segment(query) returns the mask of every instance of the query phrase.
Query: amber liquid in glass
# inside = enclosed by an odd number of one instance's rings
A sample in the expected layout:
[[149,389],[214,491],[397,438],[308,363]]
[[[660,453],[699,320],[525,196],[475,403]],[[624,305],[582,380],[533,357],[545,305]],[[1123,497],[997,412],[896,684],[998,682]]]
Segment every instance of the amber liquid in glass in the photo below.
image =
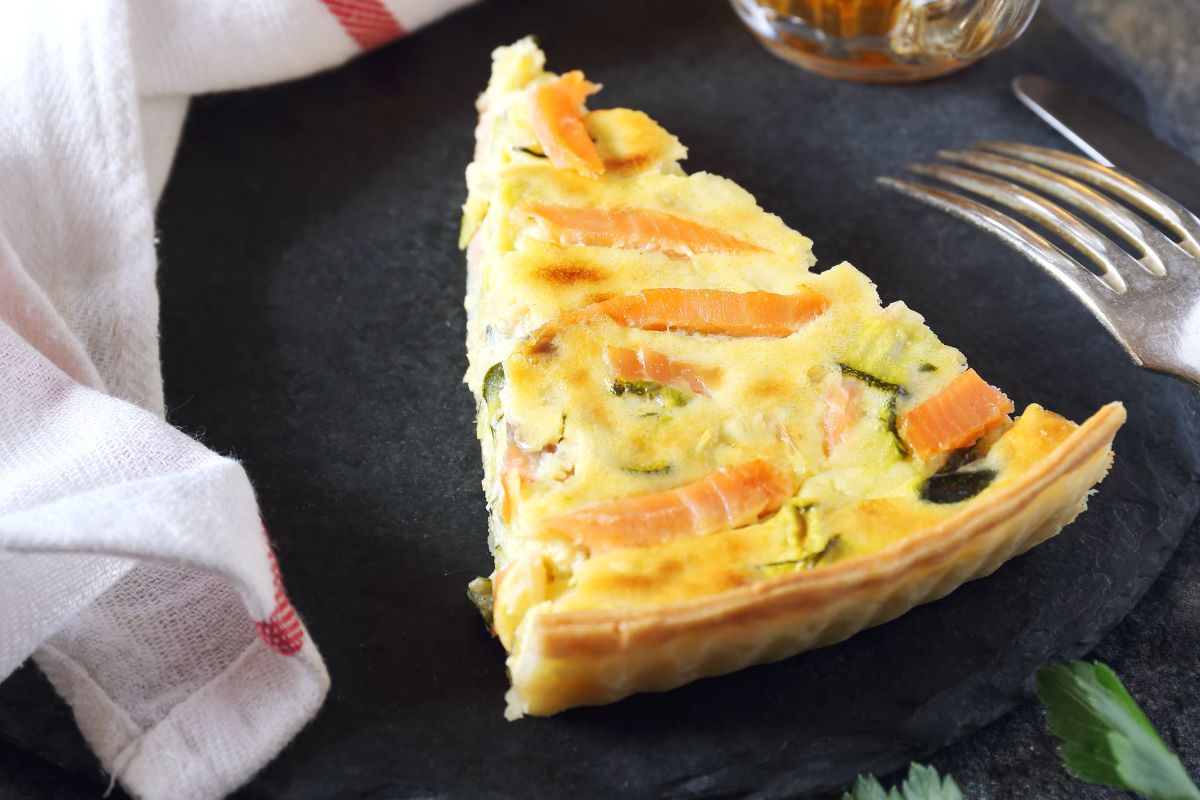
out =
[[759,0],[760,5],[774,9],[777,13],[798,18],[826,34],[842,37],[886,36],[893,26],[901,0]]
[[1021,31],[1037,0],[732,0],[733,7],[751,29],[771,51],[812,71],[838,78],[874,82],[904,82],[929,78],[957,70],[990,50],[996,29],[992,18],[1010,9],[1011,38]]

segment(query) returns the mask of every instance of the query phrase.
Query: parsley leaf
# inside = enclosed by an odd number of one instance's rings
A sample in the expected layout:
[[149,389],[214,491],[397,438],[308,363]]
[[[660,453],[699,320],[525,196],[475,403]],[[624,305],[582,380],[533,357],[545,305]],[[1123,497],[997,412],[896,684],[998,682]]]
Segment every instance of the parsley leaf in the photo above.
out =
[[843,794],[842,800],[964,800],[956,783],[951,777],[941,778],[935,768],[914,763],[910,765],[908,774],[900,787],[894,787],[886,793],[875,776],[859,776],[851,790]]
[[1069,665],[1056,665],[1039,669],[1037,676],[1037,692],[1046,709],[1046,716],[1051,732],[1062,740],[1058,751],[1069,773],[1089,782],[1130,790],[1153,800],[1200,800],[1200,789],[1190,780],[1177,756],[1166,745],[1113,671],[1104,664],[1076,661]]
[[850,792],[843,793],[842,800],[899,800],[898,790],[894,787],[890,793],[884,791],[878,780],[873,775],[867,776],[859,775]]

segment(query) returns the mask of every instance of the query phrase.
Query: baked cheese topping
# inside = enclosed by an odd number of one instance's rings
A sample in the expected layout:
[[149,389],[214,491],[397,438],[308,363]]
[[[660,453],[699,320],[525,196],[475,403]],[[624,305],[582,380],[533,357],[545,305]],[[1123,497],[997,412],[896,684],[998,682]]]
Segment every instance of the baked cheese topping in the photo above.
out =
[[771,581],[880,551],[961,511],[964,504],[997,491],[1036,464],[1070,434],[1075,425],[1035,405],[1011,422],[1012,404],[926,327],[920,315],[898,302],[883,307],[872,283],[848,263],[812,273],[811,242],[759,208],[751,196],[725,178],[681,171],[685,148],[644,113],[622,109],[588,111],[583,103],[599,89],[580,74],[552,75],[531,39],[496,51],[492,81],[481,99],[475,162],[469,167],[462,244],[468,251],[468,384],[477,397],[495,574],[472,585],[505,648],[519,650],[523,626],[536,615],[567,611],[662,606]]

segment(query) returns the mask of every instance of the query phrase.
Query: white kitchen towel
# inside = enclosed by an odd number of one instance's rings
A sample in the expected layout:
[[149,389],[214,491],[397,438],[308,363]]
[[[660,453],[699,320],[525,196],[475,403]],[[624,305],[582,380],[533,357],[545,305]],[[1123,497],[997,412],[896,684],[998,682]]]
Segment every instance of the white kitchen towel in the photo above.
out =
[[223,796],[251,777],[317,712],[330,680],[317,649],[288,601],[247,474],[237,462],[209,451],[165,422],[159,357],[153,211],[168,174],[190,95],[293,78],[329,67],[394,39],[462,3],[457,0],[7,0],[0,4],[0,681],[31,655],[73,709],[77,722],[105,769],[135,797],[188,800]]

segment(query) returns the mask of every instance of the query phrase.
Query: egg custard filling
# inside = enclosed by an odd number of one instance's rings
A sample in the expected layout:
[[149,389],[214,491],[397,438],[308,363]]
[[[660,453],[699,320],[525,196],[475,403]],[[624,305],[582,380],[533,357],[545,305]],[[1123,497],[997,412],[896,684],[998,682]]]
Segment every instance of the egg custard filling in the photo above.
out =
[[510,657],[509,716],[540,714],[664,688],[827,644],[946,593],[1050,536],[1076,515],[1111,463],[1110,440],[1124,417],[1119,404],[1108,405],[1082,427],[1034,404],[1013,420],[1014,404],[929,331],[921,316],[898,301],[883,307],[871,281],[847,263],[814,273],[811,245],[727,179],[681,171],[682,145],[644,113],[623,109],[588,111],[584,101],[599,88],[578,73],[548,74],[541,51],[528,39],[495,52],[492,80],[480,100],[476,158],[469,168],[462,242],[468,253],[468,384],[477,397],[494,573],[471,583],[470,593]]

